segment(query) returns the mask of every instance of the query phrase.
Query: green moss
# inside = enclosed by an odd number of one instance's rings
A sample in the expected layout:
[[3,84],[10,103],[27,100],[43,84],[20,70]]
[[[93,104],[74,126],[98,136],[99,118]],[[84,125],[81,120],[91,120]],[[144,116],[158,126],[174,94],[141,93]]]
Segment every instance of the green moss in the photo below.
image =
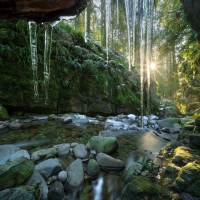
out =
[[9,118],[8,112],[7,112],[6,108],[5,108],[2,106],[0,106],[0,117],[3,118]]

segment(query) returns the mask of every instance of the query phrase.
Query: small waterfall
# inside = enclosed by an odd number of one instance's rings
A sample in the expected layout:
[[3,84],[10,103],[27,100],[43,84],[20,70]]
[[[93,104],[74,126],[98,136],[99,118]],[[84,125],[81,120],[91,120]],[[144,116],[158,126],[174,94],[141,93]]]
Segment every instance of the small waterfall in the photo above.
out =
[[106,0],[105,8],[106,10],[105,15],[106,13],[105,19],[106,17],[106,44],[107,58],[107,64],[108,62],[108,55],[109,41],[109,28],[110,24],[111,12],[111,0]]
[[104,181],[102,176],[101,176],[96,180],[95,180],[93,184],[94,192],[94,200],[102,200],[102,196],[103,184]]
[[48,102],[48,90],[49,86],[50,72],[50,57],[51,53],[52,37],[52,32],[53,28],[51,24],[50,23],[46,23],[44,24],[45,28],[45,39],[44,56],[44,77],[45,93],[45,103],[47,106]]
[[131,61],[130,46],[130,25],[129,21],[130,17],[129,9],[130,5],[129,4],[129,0],[125,0],[125,4],[126,16],[127,29],[128,41],[128,56],[129,70],[131,69]]
[[39,99],[38,86],[38,80],[37,71],[38,65],[37,48],[37,24],[35,22],[31,21],[28,24],[29,28],[30,40],[30,48],[31,54],[32,68],[33,74],[34,90],[34,98],[37,103]]

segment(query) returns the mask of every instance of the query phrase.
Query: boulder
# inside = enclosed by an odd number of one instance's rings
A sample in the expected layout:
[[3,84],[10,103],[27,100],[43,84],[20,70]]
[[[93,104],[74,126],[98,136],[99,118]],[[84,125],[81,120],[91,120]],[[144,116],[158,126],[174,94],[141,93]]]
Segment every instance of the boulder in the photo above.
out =
[[15,152],[19,151],[19,147],[18,147],[14,145],[0,145],[0,165],[5,164]]
[[51,158],[49,159],[44,161],[40,163],[35,166],[35,169],[38,170],[41,175],[45,178],[49,178],[51,176],[56,175],[61,171],[63,170],[62,166],[57,158]]
[[19,120],[17,119],[15,120],[14,120],[10,123],[8,124],[10,125],[8,125],[10,129],[20,129],[21,128],[21,124]]
[[31,154],[31,159],[34,163],[38,161],[54,157],[57,155],[57,149],[55,148],[49,148],[47,149],[42,149],[35,152],[33,152],[32,156]]
[[68,174],[67,180],[66,181],[64,185],[65,189],[66,192],[69,189],[79,189],[83,182],[84,178],[84,174],[82,161],[80,159],[76,159],[75,161],[68,166],[66,170]]
[[102,152],[103,153],[110,154],[117,150],[118,148],[118,142],[116,138],[117,137],[109,137],[97,136],[93,136],[89,141],[86,146],[88,150],[94,150],[98,153]]
[[39,186],[42,196],[41,200],[47,200],[48,188],[48,187],[44,179],[37,170],[34,170],[34,171],[31,175],[27,180],[25,183],[25,185],[28,185],[37,184],[38,182]]
[[30,156],[27,150],[20,150],[16,152],[10,157],[10,161],[16,160],[15,159],[20,157],[24,157],[30,160]]
[[35,184],[33,185],[24,186],[16,187],[17,188],[6,189],[2,191],[0,191],[0,199],[3,200],[40,200],[42,195],[40,189],[39,184]]
[[169,128],[173,127],[173,125],[178,123],[178,125],[181,121],[181,119],[179,118],[165,118],[167,119],[158,120],[157,122],[160,128],[165,128],[163,127]]
[[116,159],[104,153],[98,153],[96,157],[97,162],[101,170],[106,171],[120,171],[124,169],[125,165],[126,164],[122,161],[118,159]]
[[75,146],[73,151],[74,153],[75,158],[84,159],[86,159],[88,157],[88,153],[84,144],[77,144],[79,145]]
[[2,119],[6,118],[4,119],[9,118],[8,112],[7,112],[6,108],[0,105],[0,118],[4,118]]
[[50,186],[48,195],[48,199],[51,200],[61,200],[64,196],[64,187],[62,183],[61,182],[57,180],[58,181],[53,182]]
[[13,161],[12,161],[0,166],[0,190],[2,190],[13,186],[17,186],[19,185],[28,179],[28,178],[32,173],[34,169],[34,165],[33,162],[24,157],[19,157],[21,158],[18,158]]
[[100,170],[98,164],[94,159],[90,159],[87,165],[86,172],[86,174],[92,178],[95,178],[99,176],[100,172]]
[[60,157],[67,157],[67,156],[69,153],[70,148],[70,144],[69,143],[63,144],[56,145],[53,147],[57,149],[58,155]]

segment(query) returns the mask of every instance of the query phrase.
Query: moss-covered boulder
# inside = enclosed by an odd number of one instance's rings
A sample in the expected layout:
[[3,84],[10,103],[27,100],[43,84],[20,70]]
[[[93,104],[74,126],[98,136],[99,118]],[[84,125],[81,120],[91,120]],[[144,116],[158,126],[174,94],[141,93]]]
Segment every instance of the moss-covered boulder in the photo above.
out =
[[173,183],[172,185],[173,189],[177,190],[178,191],[185,191],[187,190],[193,193],[193,195],[197,195],[199,192],[197,191],[200,189],[195,187],[198,186],[200,181],[200,164],[195,162],[191,162],[193,163],[189,163],[180,170],[177,177]]
[[34,169],[34,165],[33,162],[24,157],[20,157],[11,162],[9,162],[5,164],[0,166],[0,190],[1,190],[15,186],[22,184],[24,181],[28,179],[28,178],[32,173]]
[[94,150],[98,153],[102,152],[100,153],[110,154],[114,152],[118,149],[118,142],[116,137],[109,137],[97,136],[93,136],[88,142],[86,147],[88,147],[86,148],[90,150]]
[[6,118],[4,119],[9,118],[8,112],[7,112],[6,108],[0,105],[0,118],[4,118],[2,119]]
[[0,199],[3,200],[35,200],[40,200],[42,195],[40,190],[39,183],[37,184],[25,186],[15,187],[17,188],[6,189],[0,192]]
[[146,197],[148,199],[154,197],[154,199],[164,199],[163,197],[167,195],[167,192],[162,186],[156,185],[151,181],[148,179],[147,179],[140,177],[136,177],[125,186],[122,192],[121,200],[131,200],[129,199],[140,200],[145,198]]
[[158,120],[158,123],[159,127],[164,128],[165,127],[169,128],[173,127],[174,124],[180,124],[181,123],[181,119],[179,118],[173,118],[169,117],[171,118],[161,119],[163,120]]

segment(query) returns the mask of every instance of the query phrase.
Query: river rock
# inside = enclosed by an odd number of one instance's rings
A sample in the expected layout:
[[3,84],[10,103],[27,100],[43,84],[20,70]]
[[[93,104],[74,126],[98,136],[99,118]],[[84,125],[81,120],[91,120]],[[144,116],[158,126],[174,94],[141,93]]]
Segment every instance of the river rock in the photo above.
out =
[[84,159],[86,159],[88,157],[88,153],[84,144],[78,144],[75,148],[74,146],[74,150],[73,150],[75,158]]
[[58,175],[58,180],[62,182],[65,182],[67,178],[67,172],[65,171],[60,171]]
[[54,114],[52,114],[48,116],[48,121],[52,121],[56,119],[56,115]]
[[79,189],[83,182],[84,178],[84,174],[82,161],[80,159],[76,159],[75,161],[68,166],[66,170],[68,174],[67,180],[66,181],[64,185],[65,189],[66,192],[69,189]]
[[100,172],[100,170],[98,164],[94,159],[90,159],[87,165],[86,172],[87,175],[93,178],[95,178],[99,176]]
[[67,144],[62,144],[56,145],[53,147],[57,149],[58,155],[60,157],[67,157],[69,153],[70,147],[70,143],[65,143]]
[[32,173],[34,169],[34,165],[33,162],[24,157],[19,157],[21,158],[18,158],[13,161],[12,161],[0,166],[0,190],[2,190],[10,187],[19,185],[29,178],[28,177],[32,174]]
[[7,121],[0,121],[0,130],[2,130],[6,128],[8,126],[9,122]]
[[116,138],[117,137],[109,137],[97,136],[93,136],[89,141],[86,146],[88,150],[94,150],[98,153],[102,152],[103,153],[109,154],[112,153],[118,149],[118,142]]
[[129,117],[127,118],[134,122],[136,120],[136,116],[134,114],[130,114],[126,116]]
[[14,145],[0,145],[0,165],[2,165],[6,163],[15,152],[19,151],[19,147],[18,147]]
[[56,175],[61,171],[63,170],[62,166],[58,159],[56,158],[51,158],[49,159],[44,161],[40,163],[35,166],[35,169],[39,171],[39,172],[45,179],[50,177],[51,176]]
[[19,120],[17,119],[15,120],[14,120],[10,123],[8,124],[10,125],[8,125],[10,129],[20,129],[21,128],[21,124]]
[[55,148],[49,148],[47,149],[42,149],[35,152],[31,155],[31,159],[34,163],[38,161],[54,157],[57,155],[57,149]]
[[30,160],[30,156],[27,150],[20,150],[16,152],[10,157],[10,161],[16,160],[15,159],[20,157],[24,157]]
[[128,130],[132,130],[139,131],[139,129],[136,125],[132,124],[134,125],[129,125]]
[[62,183],[61,182],[57,180],[58,181],[53,182],[50,186],[48,195],[48,199],[51,200],[61,200],[64,196],[64,187]]
[[108,171],[120,171],[125,168],[123,167],[125,166],[124,162],[118,159],[116,159],[104,153],[98,153],[96,157],[97,162],[101,170]]
[[126,174],[125,177],[125,181],[126,183],[132,179],[133,175],[137,176],[138,175],[140,174],[142,169],[143,169],[143,165],[139,163],[135,162],[133,162],[129,167],[125,174]]
[[16,187],[17,188],[6,189],[2,191],[0,191],[0,199],[3,200],[40,200],[42,195],[40,189],[39,184],[35,184],[33,185],[24,186]]
[[47,198],[48,191],[48,187],[44,179],[37,170],[34,170],[34,171],[31,175],[27,180],[25,183],[25,185],[29,185],[39,183],[39,185],[42,196],[41,200],[46,200]]
[[163,127],[169,128],[173,127],[173,125],[178,123],[178,125],[181,121],[181,119],[179,118],[168,118],[160,120],[157,121],[160,128],[165,128]]

